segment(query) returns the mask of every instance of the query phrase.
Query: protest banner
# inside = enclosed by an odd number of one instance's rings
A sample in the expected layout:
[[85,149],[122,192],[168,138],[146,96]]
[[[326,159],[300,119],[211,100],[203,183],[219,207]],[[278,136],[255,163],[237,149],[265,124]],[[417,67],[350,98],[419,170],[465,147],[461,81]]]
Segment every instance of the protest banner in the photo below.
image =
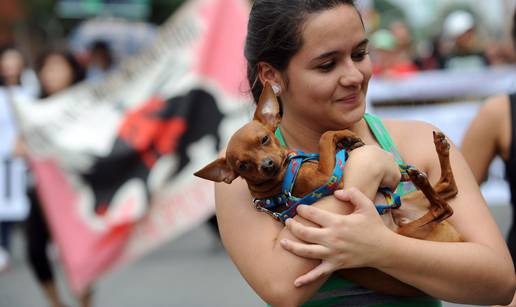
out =
[[36,103],[20,101],[16,103],[23,133],[30,146],[31,166],[36,176],[36,182],[53,237],[58,245],[67,275],[75,292],[80,293],[104,272],[140,257],[152,249],[205,221],[214,212],[213,185],[207,181],[195,178],[192,174],[215,157],[232,132],[248,119],[249,99],[246,89],[243,49],[248,13],[248,2],[244,0],[193,0],[186,3],[158,31],[156,41],[142,53],[121,64],[119,69],[99,83],[82,83],[66,91]]

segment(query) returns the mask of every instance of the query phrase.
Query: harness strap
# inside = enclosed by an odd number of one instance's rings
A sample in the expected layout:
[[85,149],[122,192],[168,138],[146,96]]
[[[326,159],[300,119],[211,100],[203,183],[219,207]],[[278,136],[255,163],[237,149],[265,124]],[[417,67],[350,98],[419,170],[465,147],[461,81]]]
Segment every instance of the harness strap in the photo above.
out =
[[[348,155],[345,150],[340,150],[336,155],[336,163],[332,175],[325,184],[301,198],[293,196],[292,192],[296,177],[299,172],[302,163],[312,160],[319,160],[319,154],[307,154],[301,151],[294,151],[290,152],[287,158],[289,162],[288,168],[283,182],[281,194],[274,197],[261,199],[255,199],[254,203],[257,209],[270,214],[283,222],[297,214],[296,209],[299,204],[311,205],[324,196],[329,195],[335,191],[342,179],[344,166]],[[280,212],[272,212],[271,210],[283,205],[288,208]]]
[[[301,198],[292,195],[294,183],[302,163],[312,160],[319,160],[319,154],[307,154],[301,151],[291,151],[288,155],[287,159],[289,163],[282,186],[282,193],[273,197],[253,200],[255,207],[260,211],[267,213],[284,223],[289,218],[294,217],[297,213],[296,208],[301,204],[309,206],[323,197],[331,194],[336,190],[342,178],[345,163],[348,157],[348,153],[344,150],[340,150],[336,155],[336,163],[332,175],[325,184]],[[379,214],[384,214],[386,209],[398,209],[401,205],[401,199],[399,195],[388,188],[380,188],[379,192],[383,194],[386,200],[386,204],[374,204]],[[399,164],[402,182],[411,180],[408,174],[408,170],[414,167],[407,164]],[[284,205],[286,209],[280,212],[275,212],[272,210]]]

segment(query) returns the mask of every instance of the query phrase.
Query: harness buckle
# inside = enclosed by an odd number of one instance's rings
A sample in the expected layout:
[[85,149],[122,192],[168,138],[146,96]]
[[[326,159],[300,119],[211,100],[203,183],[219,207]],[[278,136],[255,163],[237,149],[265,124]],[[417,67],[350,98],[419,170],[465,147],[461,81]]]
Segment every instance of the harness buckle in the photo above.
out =
[[254,198],[253,201],[254,206],[257,211],[263,212],[267,214],[272,216],[274,219],[279,220],[280,220],[279,216],[278,214],[267,209],[259,205],[260,200],[256,198]]

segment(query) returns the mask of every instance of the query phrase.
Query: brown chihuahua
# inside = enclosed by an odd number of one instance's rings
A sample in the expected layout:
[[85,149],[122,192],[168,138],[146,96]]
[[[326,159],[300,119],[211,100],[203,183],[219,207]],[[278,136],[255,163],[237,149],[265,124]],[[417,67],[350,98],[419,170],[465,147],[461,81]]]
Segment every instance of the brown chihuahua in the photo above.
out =
[[[251,194],[256,199],[267,199],[281,194],[283,181],[289,165],[289,149],[282,147],[275,135],[275,131],[281,119],[279,104],[270,84],[266,83],[257,105],[253,120],[242,127],[232,136],[228,144],[225,157],[217,159],[194,174],[210,181],[230,183],[239,176],[246,180]],[[453,197],[458,193],[449,159],[449,144],[443,134],[434,132],[434,142],[441,166],[441,177],[434,187],[430,184],[426,175],[413,167],[405,169],[407,179],[410,179],[419,190],[405,195],[401,197],[402,208],[386,210],[382,217],[388,227],[399,234],[410,237],[427,240],[453,242],[462,241],[461,235],[445,220],[453,214],[452,208],[445,201]],[[297,197],[302,197],[328,182],[334,171],[336,164],[336,154],[341,148],[350,151],[365,144],[351,130],[327,131],[322,135],[319,145],[319,160],[301,164],[291,193]],[[421,293],[412,288],[379,271],[369,268],[342,270],[338,272],[346,278],[368,288],[381,292],[399,295],[413,295]],[[274,216],[288,208],[289,203],[270,210]],[[338,188],[343,188],[342,179],[338,184]],[[270,211],[264,209],[257,205],[257,208],[263,211]]]

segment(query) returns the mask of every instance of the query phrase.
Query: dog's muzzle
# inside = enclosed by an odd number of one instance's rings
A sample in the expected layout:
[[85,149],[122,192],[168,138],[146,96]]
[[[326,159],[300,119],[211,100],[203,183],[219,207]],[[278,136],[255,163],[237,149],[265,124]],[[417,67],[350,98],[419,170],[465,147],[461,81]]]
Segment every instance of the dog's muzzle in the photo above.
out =
[[276,175],[278,170],[278,167],[271,158],[267,158],[263,160],[262,161],[259,167],[260,171],[264,173],[265,175],[270,176],[274,176]]

